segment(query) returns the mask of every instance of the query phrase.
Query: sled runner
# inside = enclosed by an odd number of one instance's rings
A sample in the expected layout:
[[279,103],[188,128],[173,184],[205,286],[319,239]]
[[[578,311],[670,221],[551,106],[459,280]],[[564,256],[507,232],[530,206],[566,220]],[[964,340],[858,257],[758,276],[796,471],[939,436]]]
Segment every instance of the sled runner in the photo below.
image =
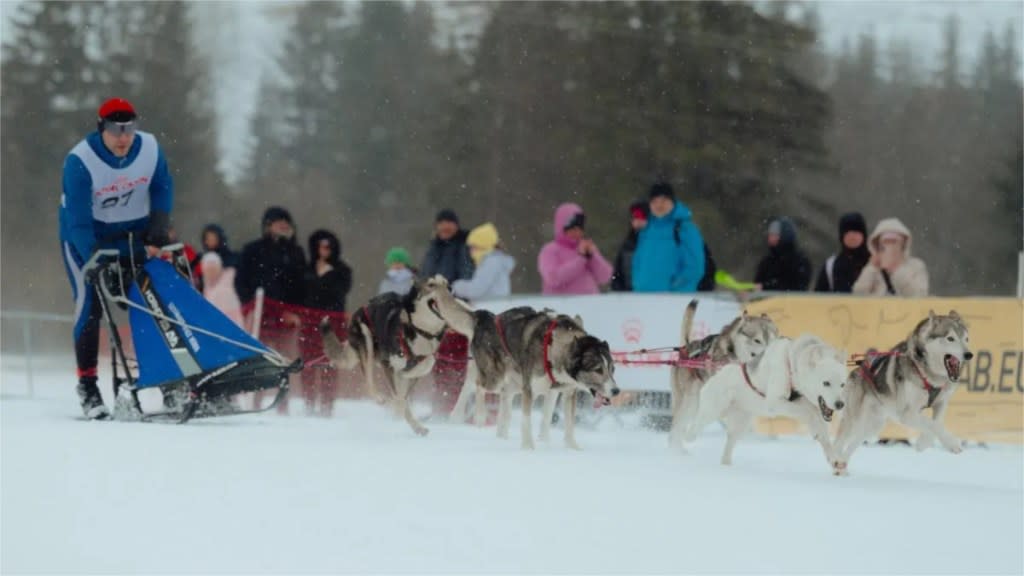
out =
[[[193,418],[263,412],[276,406],[288,392],[288,376],[302,369],[302,359],[290,361],[249,335],[207,301],[192,285],[187,264],[181,265],[182,244],[176,244],[162,249],[172,254],[175,264],[156,258],[149,259],[133,274],[120,258],[117,250],[100,250],[82,268],[87,280],[96,291],[110,337],[115,402],[114,419],[128,420],[185,422]],[[278,390],[269,406],[248,410],[238,409],[232,401],[237,394],[270,389]],[[114,316],[114,306],[127,310],[130,329],[137,359],[133,362],[126,356]],[[144,411],[138,393],[156,388],[163,394],[163,410]]]

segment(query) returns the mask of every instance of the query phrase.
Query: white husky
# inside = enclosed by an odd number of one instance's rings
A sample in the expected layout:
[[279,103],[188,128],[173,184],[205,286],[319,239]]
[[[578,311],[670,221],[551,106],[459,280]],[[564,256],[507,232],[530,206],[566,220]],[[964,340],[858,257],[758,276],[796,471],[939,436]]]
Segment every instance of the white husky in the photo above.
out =
[[821,445],[830,464],[834,457],[828,429],[834,411],[843,409],[847,374],[845,354],[813,336],[804,335],[794,340],[779,338],[771,343],[760,358],[743,364],[724,366],[701,389],[697,419],[687,432],[687,440],[692,441],[707,426],[717,420],[722,420],[727,428],[727,439],[721,462],[725,465],[731,464],[734,445],[750,428],[756,416],[787,416],[802,422]]

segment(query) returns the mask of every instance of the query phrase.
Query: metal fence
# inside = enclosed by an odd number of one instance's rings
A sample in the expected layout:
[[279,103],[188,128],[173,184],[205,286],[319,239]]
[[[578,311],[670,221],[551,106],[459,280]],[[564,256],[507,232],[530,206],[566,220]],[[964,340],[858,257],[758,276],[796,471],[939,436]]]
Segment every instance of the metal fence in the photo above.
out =
[[[71,340],[70,327],[73,323],[73,316],[33,311],[13,310],[0,310],[0,330],[3,336],[0,348],[5,363],[11,361],[12,356],[18,355],[24,359],[24,373],[26,394],[31,397],[35,395],[36,360],[42,353],[58,350],[57,343],[61,341],[69,344]],[[64,347],[63,350],[66,354],[70,347]]]

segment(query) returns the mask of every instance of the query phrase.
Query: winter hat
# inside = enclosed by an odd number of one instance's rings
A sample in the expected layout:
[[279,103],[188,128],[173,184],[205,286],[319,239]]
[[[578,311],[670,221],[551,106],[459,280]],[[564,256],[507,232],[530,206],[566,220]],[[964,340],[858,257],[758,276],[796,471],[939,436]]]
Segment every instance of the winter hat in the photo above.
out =
[[867,229],[866,222],[862,214],[858,212],[851,212],[842,215],[839,221],[839,237],[841,242],[847,232],[855,231],[863,233],[867,237]]
[[103,103],[98,111],[98,119],[103,120],[112,120],[116,122],[128,122],[134,120],[137,115],[133,105],[127,100],[120,98],[111,98]]
[[771,221],[768,227],[768,235],[774,234],[780,236],[780,245],[792,244],[796,242],[796,228],[794,223],[789,218],[781,217]]
[[675,200],[674,190],[671,184],[665,181],[654,183],[649,190],[649,199],[653,199],[659,197],[666,197],[672,200]]
[[648,212],[647,214],[648,207],[646,202],[633,202],[630,207],[630,215],[632,220],[648,220]]
[[500,240],[497,229],[492,223],[488,222],[481,225],[473,229],[469,234],[466,242],[468,246],[488,251],[492,250],[496,247]]
[[278,206],[270,206],[264,213],[262,220],[262,225],[264,228],[277,221],[284,220],[293,225],[294,223],[290,214],[286,209]]
[[411,265],[411,259],[407,250],[401,247],[393,247],[386,253],[385,262],[389,267],[396,263],[400,263],[408,267]]
[[446,222],[451,222],[457,225],[459,224],[458,218],[454,210],[448,209],[441,209],[437,214],[435,218],[435,223]]

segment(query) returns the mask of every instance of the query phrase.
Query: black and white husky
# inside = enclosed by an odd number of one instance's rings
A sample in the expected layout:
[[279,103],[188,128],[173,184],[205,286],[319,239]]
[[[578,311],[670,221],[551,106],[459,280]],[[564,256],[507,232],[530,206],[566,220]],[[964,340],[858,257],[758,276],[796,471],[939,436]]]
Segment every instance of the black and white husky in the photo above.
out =
[[[953,395],[963,371],[964,363],[972,359],[967,325],[954,310],[947,315],[936,315],[932,312],[916,326],[907,339],[888,352],[868,355],[849,375],[850,386],[847,409],[840,424],[836,440],[836,457],[833,463],[835,475],[845,475],[850,456],[864,441],[878,435],[890,419],[922,432],[915,445],[921,451],[931,446],[937,438],[947,450],[958,454],[961,450],[961,442],[946,429],[943,422],[949,399]],[[930,417],[923,412],[928,408],[933,409]]]
[[[429,432],[414,416],[409,405],[409,398],[416,381],[421,377],[431,372],[440,342],[447,328],[447,323],[440,313],[441,307],[457,305],[444,277],[436,276],[429,279],[416,281],[410,292],[404,296],[388,293],[375,297],[351,315],[346,343],[341,342],[326,323],[320,325],[326,354],[331,362],[347,369],[360,367],[369,396],[391,403],[396,412],[402,415],[416,434],[424,435]],[[374,366],[382,367],[387,389],[381,391],[376,388]]]

